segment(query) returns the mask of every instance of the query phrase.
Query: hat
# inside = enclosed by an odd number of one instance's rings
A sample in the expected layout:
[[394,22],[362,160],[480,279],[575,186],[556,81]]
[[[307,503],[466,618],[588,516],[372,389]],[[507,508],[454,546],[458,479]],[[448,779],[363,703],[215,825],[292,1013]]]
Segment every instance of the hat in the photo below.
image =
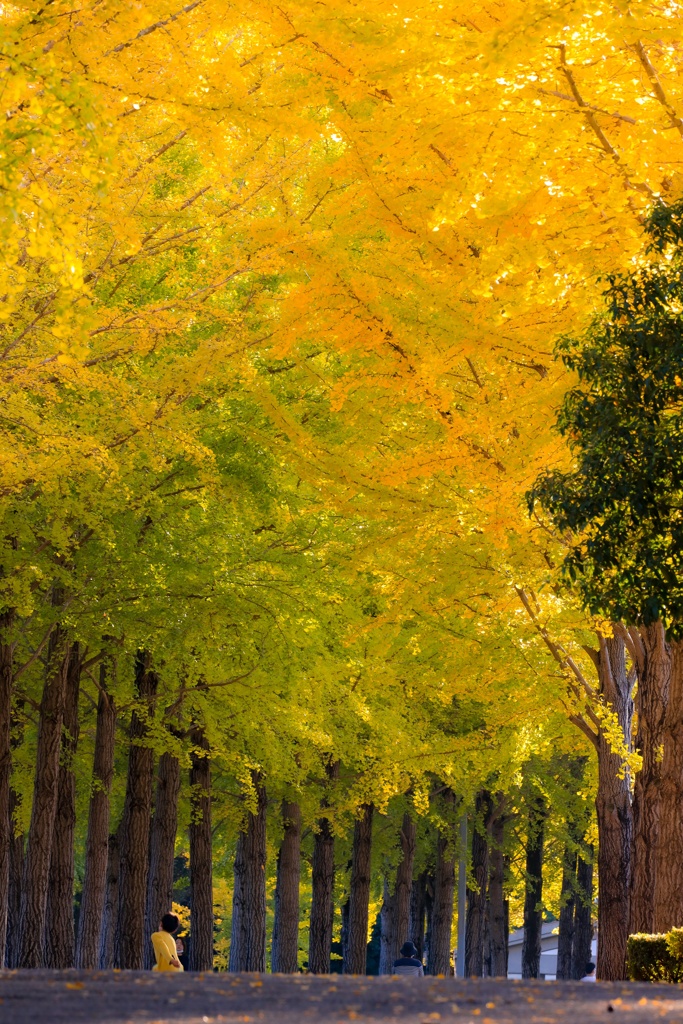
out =
[[412,941],[407,941],[401,948],[401,955],[404,957],[415,957],[418,951]]

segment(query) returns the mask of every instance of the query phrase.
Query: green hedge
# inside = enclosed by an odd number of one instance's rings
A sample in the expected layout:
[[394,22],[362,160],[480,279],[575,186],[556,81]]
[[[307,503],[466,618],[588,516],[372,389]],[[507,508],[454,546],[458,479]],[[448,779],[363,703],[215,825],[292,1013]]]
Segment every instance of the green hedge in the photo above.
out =
[[640,981],[676,983],[683,981],[683,928],[675,928],[664,934],[636,934],[629,936],[627,948],[627,971],[630,981]]

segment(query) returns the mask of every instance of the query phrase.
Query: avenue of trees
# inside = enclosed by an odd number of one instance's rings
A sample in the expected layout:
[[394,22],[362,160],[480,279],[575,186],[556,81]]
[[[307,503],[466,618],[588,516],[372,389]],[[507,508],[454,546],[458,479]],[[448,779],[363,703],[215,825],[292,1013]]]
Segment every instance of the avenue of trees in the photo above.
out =
[[431,973],[448,974],[458,926],[454,894],[459,860],[467,860],[466,974],[506,975],[508,929],[524,925],[523,976],[539,975],[543,915],[557,918],[559,977],[581,977],[598,922],[598,978],[623,978],[627,935],[683,926],[683,599],[682,595],[683,215],[677,153],[683,144],[677,19],[664,6],[507,1],[497,5],[378,0],[367,13],[351,3],[148,3],[21,0],[0,9],[3,112],[0,153],[0,962],[12,967],[151,968],[150,933],[171,905],[180,910],[192,970],[388,972],[404,940],[412,938]]

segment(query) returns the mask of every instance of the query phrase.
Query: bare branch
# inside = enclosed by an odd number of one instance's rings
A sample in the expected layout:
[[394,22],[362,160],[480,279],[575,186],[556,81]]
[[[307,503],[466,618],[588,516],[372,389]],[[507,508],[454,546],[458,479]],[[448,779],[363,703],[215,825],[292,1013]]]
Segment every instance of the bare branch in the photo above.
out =
[[643,46],[642,42],[638,41],[633,48],[645,70],[651,83],[654,94],[667,113],[672,126],[676,128],[683,138],[683,121],[669,101],[659,80],[656,70],[649,59]]

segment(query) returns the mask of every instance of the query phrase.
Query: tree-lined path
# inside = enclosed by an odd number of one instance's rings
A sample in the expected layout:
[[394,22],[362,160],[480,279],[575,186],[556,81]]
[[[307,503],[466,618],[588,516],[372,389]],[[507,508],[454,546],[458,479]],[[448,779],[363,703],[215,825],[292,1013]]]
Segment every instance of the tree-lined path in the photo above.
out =
[[211,974],[159,977],[138,973],[40,972],[7,973],[0,977],[0,1019],[3,1024],[22,1024],[30,1019],[46,1024],[265,1024],[433,1024],[606,1024],[679,1024],[683,1019],[683,994],[676,988],[632,984],[530,983],[496,981],[460,982],[449,979],[371,978],[337,976],[333,979],[246,974],[219,977]]
[[[460,977],[580,980],[596,950],[598,980],[618,982],[646,968],[628,955],[629,936],[683,927],[683,57],[678,3],[581,0],[146,0],[18,0],[0,4],[0,968],[129,971],[152,968],[151,936],[167,913],[178,915],[189,986],[214,991],[195,972],[245,973],[387,975],[409,939],[431,977],[450,976],[457,941]],[[93,987],[154,994],[167,982],[110,975],[79,990],[36,975],[35,990],[106,1006]],[[309,1000],[328,983],[266,980],[248,998],[283,991]],[[680,937],[673,933],[649,976],[677,980]],[[557,988],[538,995],[567,1011]]]

